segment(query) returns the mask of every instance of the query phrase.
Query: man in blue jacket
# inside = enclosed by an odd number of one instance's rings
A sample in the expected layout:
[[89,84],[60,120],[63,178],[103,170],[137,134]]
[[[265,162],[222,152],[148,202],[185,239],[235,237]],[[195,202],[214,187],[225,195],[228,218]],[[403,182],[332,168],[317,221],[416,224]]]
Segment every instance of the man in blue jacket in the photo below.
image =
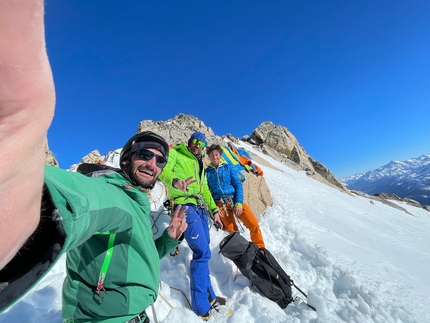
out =
[[221,158],[223,150],[219,145],[211,145],[207,150],[211,163],[205,170],[208,182],[212,195],[222,214],[221,220],[226,230],[230,232],[238,231],[237,225],[235,220],[235,216],[243,222],[245,226],[249,229],[252,242],[253,242],[261,248],[265,247],[261,231],[257,220],[248,205],[243,203],[243,186],[238,176],[237,169],[225,162]]

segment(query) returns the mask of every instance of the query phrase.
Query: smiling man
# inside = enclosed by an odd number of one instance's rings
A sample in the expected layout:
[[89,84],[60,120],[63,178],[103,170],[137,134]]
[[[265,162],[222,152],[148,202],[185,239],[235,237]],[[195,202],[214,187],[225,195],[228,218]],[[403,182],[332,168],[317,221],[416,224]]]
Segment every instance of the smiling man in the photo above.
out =
[[39,225],[20,251],[0,272],[0,312],[22,295],[44,275],[63,253],[67,251],[66,269],[67,273],[63,286],[62,301],[62,314],[65,323],[91,322],[132,323],[149,322],[144,310],[154,302],[157,297],[160,278],[160,258],[176,247],[187,226],[184,215],[187,208],[177,208],[174,213],[170,225],[160,237],[154,241],[149,219],[150,205],[146,190],[153,187],[160,173],[166,165],[169,154],[169,148],[167,142],[157,134],[147,131],[135,135],[126,142],[120,155],[120,170],[105,165],[83,164],[78,167],[78,173],[70,172],[49,166],[45,166],[43,191]]
[[205,135],[200,132],[194,132],[190,137],[187,144],[182,143],[173,147],[169,156],[168,163],[159,177],[168,188],[169,197],[173,199],[175,209],[185,204],[188,208],[187,217],[188,228],[185,232],[185,238],[193,253],[193,258],[190,264],[190,286],[192,309],[196,314],[207,320],[211,309],[217,310],[217,306],[225,304],[225,299],[215,295],[210,280],[208,263],[211,257],[209,229],[208,228],[209,216],[213,216],[213,221],[222,228],[222,223],[219,217],[219,210],[213,199],[209,190],[202,160],[206,141]]
[[208,182],[208,185],[214,199],[222,214],[221,220],[226,231],[231,232],[237,232],[238,229],[235,217],[241,220],[245,226],[249,229],[251,240],[261,248],[265,247],[260,227],[258,221],[247,204],[243,203],[244,198],[242,182],[239,179],[237,170],[230,164],[226,163],[222,158],[223,149],[219,145],[215,144],[210,146],[207,150],[211,163],[205,170]]
[[120,161],[121,167],[129,176],[132,181],[145,188],[152,188],[165,165],[166,165],[169,152],[169,147],[163,138],[151,132],[147,131],[148,132],[143,132],[131,138],[125,145],[120,156]]

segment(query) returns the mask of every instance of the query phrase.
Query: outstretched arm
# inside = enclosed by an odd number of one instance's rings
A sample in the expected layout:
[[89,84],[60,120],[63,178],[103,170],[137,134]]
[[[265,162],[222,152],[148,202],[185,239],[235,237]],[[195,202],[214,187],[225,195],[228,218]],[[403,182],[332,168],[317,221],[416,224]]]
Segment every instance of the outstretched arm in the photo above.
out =
[[51,72],[45,47],[44,26],[43,16],[44,10],[42,0],[0,0],[0,186],[0,269],[6,265],[36,228],[40,217],[40,205],[43,180],[43,169],[45,154],[46,133],[52,119],[55,102],[55,94]]

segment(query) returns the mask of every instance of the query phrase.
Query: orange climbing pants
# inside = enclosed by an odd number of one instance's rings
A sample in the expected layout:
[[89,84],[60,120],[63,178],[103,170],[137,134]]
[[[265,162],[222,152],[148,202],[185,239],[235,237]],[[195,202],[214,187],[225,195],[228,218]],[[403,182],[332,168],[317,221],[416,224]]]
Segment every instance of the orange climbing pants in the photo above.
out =
[[[242,214],[237,218],[242,221],[246,228],[250,231],[250,235],[251,241],[261,248],[264,248],[265,246],[262,235],[259,225],[258,221],[247,204],[242,204]],[[233,232],[238,231],[238,229],[233,212],[233,208],[232,208],[230,203],[223,205],[222,201],[218,200],[216,202],[222,215],[221,220],[224,226],[225,230],[229,232]],[[225,210],[227,208],[227,214],[226,214]]]

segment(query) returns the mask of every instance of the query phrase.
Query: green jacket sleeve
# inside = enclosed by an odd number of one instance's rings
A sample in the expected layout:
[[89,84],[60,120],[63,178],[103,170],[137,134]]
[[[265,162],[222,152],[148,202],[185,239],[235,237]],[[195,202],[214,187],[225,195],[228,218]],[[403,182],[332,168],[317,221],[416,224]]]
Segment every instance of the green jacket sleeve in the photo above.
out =
[[170,237],[167,232],[167,228],[160,237],[154,240],[159,256],[160,259],[164,257],[167,253],[169,253],[177,246],[180,241],[177,240]]
[[[148,197],[130,184],[120,175],[114,173],[111,177],[90,178],[78,173],[70,172],[46,165],[45,170],[45,183],[49,191],[51,198],[61,217],[64,228],[68,234],[65,247],[69,249],[86,241],[94,234],[103,232],[116,233],[130,229],[136,217],[147,216],[150,210]],[[125,192],[120,185],[127,185],[129,192]],[[136,197],[137,201],[133,199],[133,193]],[[106,185],[107,182],[115,185]]]

